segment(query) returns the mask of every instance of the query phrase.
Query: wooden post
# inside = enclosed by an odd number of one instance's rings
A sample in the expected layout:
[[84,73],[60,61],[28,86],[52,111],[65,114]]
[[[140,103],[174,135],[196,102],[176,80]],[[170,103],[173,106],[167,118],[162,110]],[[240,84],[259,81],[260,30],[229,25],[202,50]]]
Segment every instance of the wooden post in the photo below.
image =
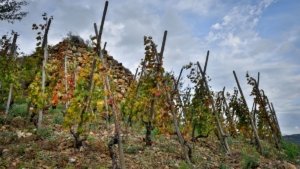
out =
[[205,62],[204,70],[203,71],[205,75],[206,73],[207,66],[208,62],[209,56],[210,53],[208,49]]
[[275,142],[276,147],[279,149],[280,149],[280,146],[281,134],[277,120],[276,114],[275,113],[272,108],[270,103],[268,97],[266,97],[263,93],[263,96],[266,100],[266,104],[267,104],[270,111],[270,115],[268,115],[268,121],[271,128],[272,132],[271,134],[273,135]]
[[16,50],[17,48],[16,43],[18,35],[17,33],[14,33],[13,40],[11,48],[11,49],[10,53],[11,51],[10,55],[15,59],[16,59]]
[[[106,124],[106,128],[108,128],[109,120],[109,112],[108,99],[106,95],[104,95],[104,101],[105,105],[106,117],[105,116]],[[98,37],[99,33],[98,30],[97,25],[98,24],[94,23],[94,29],[97,40],[97,42],[96,47],[98,52],[98,47],[99,45],[97,44],[101,42],[98,42]],[[104,85],[104,91],[107,91],[106,85]],[[106,77],[102,77],[104,78],[102,79],[105,83],[106,80]],[[103,63],[104,61],[104,59],[100,59],[102,60]],[[101,46],[100,47],[101,49]]]
[[[175,77],[174,80],[175,87],[173,88],[175,88],[175,92],[177,95],[179,103],[182,109],[184,109],[183,103],[178,89],[179,84],[184,68],[183,66],[180,71],[179,75],[176,81],[175,82]],[[185,109],[184,111],[186,112]]]
[[[178,109],[174,106],[173,99],[174,99],[172,94],[171,96],[169,92],[166,92],[167,96],[168,102],[171,107],[171,113],[173,118],[173,122],[178,139],[181,145],[184,156],[188,164],[191,166],[192,164],[191,160],[192,156],[192,149],[188,142],[183,137],[179,128],[179,124],[177,119]],[[179,93],[177,86],[178,88],[178,83],[175,82],[174,93],[180,94]],[[179,96],[178,96],[179,98],[181,97]],[[181,103],[181,98],[180,101]],[[166,89],[165,91],[167,91]],[[180,79],[180,76],[179,77]]]
[[10,88],[8,98],[6,107],[5,114],[7,117],[9,110],[12,96],[13,85],[14,84],[10,83]]
[[[46,67],[48,56],[48,43],[47,38],[48,40],[48,34],[52,19],[50,18],[47,22],[47,27],[46,27],[44,35],[42,44],[42,48],[44,51],[44,58],[42,68],[42,98],[43,96],[44,97],[45,91],[46,74]],[[42,127],[43,113],[44,106],[45,102],[44,98],[43,99],[43,105],[41,109],[39,111],[38,118],[38,122],[37,127],[40,128]]]
[[[175,107],[174,108],[173,98],[174,100],[173,95],[171,96],[169,92],[166,92],[168,104],[170,105],[172,117],[173,117],[173,122],[174,126],[177,136],[182,148],[183,153],[187,163],[191,166],[192,166],[191,160],[192,152],[191,146],[189,145],[187,141],[185,141],[180,131],[179,126],[179,125],[176,114],[177,111]],[[164,50],[166,42],[167,35],[167,31],[164,32],[164,33],[162,45],[161,47],[161,51],[158,56],[160,56],[158,60],[158,69],[159,71],[161,66],[162,68],[162,62]],[[175,93],[179,93],[178,90],[178,83],[175,83],[174,88]],[[181,72],[178,78],[179,80],[182,73],[183,69],[181,69]],[[157,88],[159,88],[159,84],[157,82]],[[163,91],[167,91],[166,89]],[[178,79],[177,82],[179,81]],[[156,52],[156,49],[155,50]]]
[[[272,133],[270,133],[273,138],[275,142],[276,147],[278,148],[280,147],[278,138],[277,137],[276,132],[277,132],[275,127],[270,118],[272,118],[268,113],[266,107],[264,106],[269,106],[270,113],[272,113],[271,107],[270,107],[268,99],[265,95],[263,90],[262,89],[263,94],[259,93],[261,92],[259,88],[259,79],[260,75],[258,71],[258,79],[257,83],[254,79],[254,91],[256,91],[256,95],[257,99],[259,99],[261,104],[263,104],[264,105],[260,105],[262,112],[259,113],[264,113],[267,119],[266,119],[268,124],[270,128]],[[256,105],[255,106],[256,108]]]
[[78,74],[77,76],[78,70],[78,64],[76,60],[75,59],[75,64],[74,77],[74,88],[76,89],[77,84],[77,80],[78,76],[77,78]]
[[244,96],[243,92],[241,88],[236,74],[234,70],[233,72],[234,76],[242,99],[247,112],[246,112],[248,115],[250,119],[250,121],[252,128],[255,138],[257,146],[259,152],[262,153],[262,148],[259,137],[257,130],[255,125],[251,114],[248,108],[248,106]]
[[[253,121],[256,126],[256,119],[257,107],[256,102],[253,102],[252,112],[251,110],[253,117]],[[258,88],[259,86],[260,76],[260,72],[258,72],[257,83]]]
[[103,50],[106,50],[107,42],[105,42],[104,45]]
[[[145,70],[145,60],[144,62],[143,60],[142,65],[140,76],[139,78],[140,80],[143,75]],[[136,90],[136,94],[138,90],[140,85],[140,81],[138,81],[137,87]]]
[[[65,81],[65,90],[67,96],[68,94],[68,60],[66,55],[64,58],[64,67]],[[65,107],[65,111],[67,111],[69,103],[68,99],[67,101],[66,99]]]
[[[193,164],[191,163],[192,149],[190,145],[189,145],[187,141],[185,141],[180,131],[179,126],[179,125],[176,114],[176,109],[172,100],[173,100],[171,96],[170,97],[170,93],[166,93],[167,95],[169,105],[170,103],[171,109],[171,115],[172,113],[174,127],[179,141],[181,145],[183,153],[187,163],[191,166]],[[167,91],[166,89],[165,91]]]
[[280,127],[276,113],[276,112],[274,108],[272,101],[270,104],[271,104],[272,111],[276,124],[279,131],[280,139],[281,140],[282,135]]
[[136,70],[133,80],[136,80],[139,68],[136,68]]
[[[96,35],[97,42],[98,40],[99,35],[98,34],[98,30],[97,23],[94,23],[95,37]],[[98,46],[97,45],[97,47],[98,47]]]
[[236,135],[236,130],[233,119],[234,117],[233,118],[233,113],[231,114],[228,104],[226,100],[225,93],[225,85],[222,92],[223,102],[224,106],[225,104],[225,111],[226,111],[228,115],[227,119],[228,117],[228,121],[233,127],[234,133],[232,134]]
[[[279,150],[280,146],[279,140],[277,136],[279,135],[275,134],[278,132],[273,123],[272,122],[273,118],[272,115],[272,111],[270,105],[267,103],[269,102],[267,97],[265,95],[263,90],[262,89],[263,94],[261,96],[259,88],[257,86],[258,95],[259,99],[265,104],[263,106],[261,106],[263,110],[264,114],[265,113],[267,120],[267,122],[270,128],[272,133],[270,133],[272,136],[275,142],[275,145]],[[267,111],[265,105],[266,107],[265,103],[266,104],[269,105],[269,109],[271,114],[271,118]],[[267,98],[266,99],[266,100],[263,99]]]
[[184,115],[182,114],[187,112],[187,111],[183,102],[181,98],[181,96],[178,88],[179,84],[184,68],[183,66],[180,71],[180,73],[176,81],[174,77],[173,81],[174,80],[175,87],[173,88],[177,89],[175,91],[176,96],[177,94],[177,100],[178,98],[177,102],[178,102],[180,107],[182,108],[181,115]]
[[[142,66],[138,82],[137,81],[137,85],[134,96],[134,98],[135,100],[138,94],[139,89],[141,82],[140,84],[140,80],[144,73],[145,67],[145,61],[142,61]],[[129,114],[128,121],[128,122],[131,127],[132,123],[132,110]],[[137,67],[135,75],[134,80],[137,80],[138,70],[138,69]],[[131,109],[133,108],[133,104],[135,103],[131,102]]]
[[165,47],[166,40],[167,36],[167,30],[164,31],[164,32],[162,44],[160,54],[159,52],[160,58],[159,59],[159,63],[162,64],[163,55]]
[[[108,76],[106,75],[104,79],[105,87],[107,88],[104,88],[108,91],[110,99],[112,102],[112,111],[115,118],[115,138],[112,139],[114,140],[118,139],[117,140],[119,152],[120,167],[121,169],[125,169],[125,163],[123,150],[123,146],[121,134],[120,123],[120,113],[115,102],[113,101],[115,100],[113,95],[111,93],[110,84]],[[108,1],[106,1],[103,13],[100,27],[99,32],[97,38],[97,45],[96,50],[97,48],[98,55],[102,61],[104,68],[106,68],[106,64],[104,59],[101,47],[101,41],[104,23],[107,11],[108,5]],[[112,142],[115,143],[116,143],[116,141]]]
[[[224,133],[222,128],[221,123],[219,119],[218,113],[216,112],[215,103],[213,97],[212,98],[211,93],[207,82],[206,75],[202,69],[200,64],[201,63],[197,62],[198,67],[200,71],[202,77],[204,81],[204,84],[208,94],[209,98],[211,102],[213,113],[214,116],[217,124],[217,129],[220,141],[222,145],[227,153],[230,153],[230,149],[227,141],[227,137]],[[208,57],[207,58],[208,60]]]
[[[16,49],[16,43],[18,35],[17,33],[14,33],[12,45],[10,50],[10,54],[13,59],[15,59],[16,51],[17,47]],[[8,97],[6,108],[5,113],[6,117],[7,116],[9,111],[12,97],[13,87],[13,83],[10,83],[10,87]]]
[[178,89],[179,82],[183,72],[184,67],[182,67],[180,71],[179,75],[175,84],[175,89]]
[[42,49],[44,49],[47,44],[48,46],[48,35],[49,29],[52,21],[52,17],[51,19],[50,17],[47,23],[47,26],[45,30],[44,36],[43,39],[44,37],[42,44]]

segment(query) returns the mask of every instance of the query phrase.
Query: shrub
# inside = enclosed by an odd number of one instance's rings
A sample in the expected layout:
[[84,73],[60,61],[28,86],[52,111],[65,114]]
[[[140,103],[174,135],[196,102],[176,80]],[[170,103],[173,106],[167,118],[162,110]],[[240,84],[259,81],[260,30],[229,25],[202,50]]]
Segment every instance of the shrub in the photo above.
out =
[[25,104],[26,103],[27,105],[27,101],[26,98],[23,98],[19,97],[15,99],[14,102],[16,104]]
[[87,141],[91,143],[95,142],[97,139],[94,137],[90,135],[87,136]]
[[179,168],[180,169],[190,169],[189,165],[184,161],[182,161],[181,163],[180,161]]
[[56,124],[62,124],[64,120],[64,118],[62,114],[56,114],[53,119],[53,123]]
[[48,112],[50,113],[48,114],[60,114],[61,112],[62,111],[56,108],[55,109],[51,108],[50,108]]
[[257,168],[259,165],[259,159],[260,155],[258,153],[254,148],[247,147],[242,150],[242,168],[245,169],[250,169]]
[[0,139],[1,137],[0,141],[0,145],[12,144],[17,142],[18,138],[17,134],[15,132],[5,131],[4,132],[0,132]]
[[50,138],[53,134],[53,131],[49,128],[41,128],[37,130],[37,136],[42,139],[46,139]]
[[99,129],[99,125],[95,123],[91,123],[90,125],[89,123],[89,130],[93,131],[97,131]]
[[292,143],[288,141],[282,141],[282,148],[284,152],[286,157],[285,158],[290,161],[293,161],[294,162],[298,160],[296,159],[300,157],[300,146],[294,143]]
[[178,152],[178,148],[176,146],[169,144],[167,145],[165,145],[164,150],[165,148],[165,152],[170,153],[174,153]]
[[37,153],[35,158],[40,161],[43,161],[45,163],[46,162],[53,161],[52,157],[51,159],[51,154],[48,152],[42,151],[40,151]]
[[259,160],[257,156],[253,155],[245,155],[244,153],[242,161],[243,164],[242,165],[244,169],[253,169],[258,167],[259,165]]
[[4,125],[6,122],[6,120],[4,116],[0,116],[0,125]]
[[5,104],[0,104],[0,112],[1,110],[4,111],[5,109]]
[[18,116],[22,117],[26,117],[28,116],[27,107],[28,107],[27,103],[22,103],[24,104],[14,104],[10,110],[8,114],[11,117],[16,117]]
[[72,44],[85,44],[84,40],[78,35],[76,35],[71,32],[70,31],[67,35],[67,38],[65,39],[69,40]]
[[222,169],[229,169],[229,167],[227,165],[222,163],[219,168]]
[[263,147],[262,151],[262,155],[267,158],[273,158],[277,156],[278,152],[274,145],[274,144],[269,143],[265,141],[261,141],[262,147]]
[[230,146],[234,144],[234,139],[232,137],[228,137],[227,140],[227,141],[229,145]]
[[130,154],[136,154],[140,151],[143,150],[143,147],[137,146],[129,146],[125,149],[125,153]]
[[61,105],[57,105],[57,107],[55,108],[50,108],[48,112],[53,115],[53,123],[56,124],[62,124],[64,120],[63,113],[64,107]]
[[18,146],[17,147],[16,151],[19,156],[21,156],[25,154],[25,152],[26,146],[23,144],[22,144]]
[[51,107],[48,112],[50,113],[48,114],[62,114],[64,109],[65,109],[64,105],[60,104],[59,104],[55,107],[57,108],[53,108]]
[[[155,138],[156,137],[160,134],[160,133],[159,129],[155,128],[154,128],[151,133],[151,137]],[[146,132],[146,131],[145,130],[145,132]]]

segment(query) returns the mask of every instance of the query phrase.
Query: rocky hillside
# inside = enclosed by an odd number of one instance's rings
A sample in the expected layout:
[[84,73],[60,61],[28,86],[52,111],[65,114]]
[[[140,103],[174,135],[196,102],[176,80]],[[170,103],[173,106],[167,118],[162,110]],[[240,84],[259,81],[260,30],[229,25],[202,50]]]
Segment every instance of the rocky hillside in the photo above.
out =
[[[65,56],[67,61],[71,63],[75,63],[76,69],[80,69],[84,66],[87,61],[91,60],[91,57],[97,56],[93,49],[87,46],[83,43],[77,40],[68,40],[68,39],[59,43],[53,47],[50,51],[49,64],[54,64],[58,65],[56,69],[51,71],[55,73],[61,72],[59,73],[64,72]],[[122,64],[116,60],[105,51],[104,54],[104,59],[106,60],[109,73],[111,74],[112,80],[116,84],[117,98],[123,98],[131,81],[133,80],[133,76],[129,69],[125,68]]]
[[[65,130],[61,122],[62,112],[58,106],[58,110],[49,110],[46,115],[45,128],[38,130],[25,119],[19,116],[3,121],[3,114],[1,114],[0,143],[0,168],[41,168],[45,169],[56,168],[93,168],[98,169],[110,168],[111,162],[107,144],[113,132],[114,127],[111,123],[107,129],[104,124],[95,123],[89,133],[89,136],[84,145],[80,150],[74,149],[73,144],[73,139],[68,130]],[[227,155],[221,152],[218,141],[214,135],[207,138],[202,138],[198,141],[193,143],[193,154],[194,168],[205,169],[232,168],[236,169],[245,168],[292,169],[296,169],[297,166],[284,160],[284,155],[269,147],[266,151],[264,156],[259,155],[253,147],[238,139],[232,139],[230,145],[232,148],[232,153]],[[165,136],[157,134],[153,134],[154,142],[151,147],[145,145],[143,138],[143,132],[138,125],[128,129],[124,126],[123,130],[125,161],[127,168],[142,169],[162,168],[163,169],[177,168],[182,169],[189,169],[188,165],[185,163],[178,147],[180,147],[175,135]]]

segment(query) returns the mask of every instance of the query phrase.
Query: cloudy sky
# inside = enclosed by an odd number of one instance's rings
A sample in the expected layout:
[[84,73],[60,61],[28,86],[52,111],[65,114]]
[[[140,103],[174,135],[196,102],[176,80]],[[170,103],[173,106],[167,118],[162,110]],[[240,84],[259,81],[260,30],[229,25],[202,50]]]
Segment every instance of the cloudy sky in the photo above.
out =
[[[300,18],[300,1],[296,0],[167,0],[110,0],[107,18],[104,30],[103,39],[108,42],[107,48],[111,54],[133,72],[143,56],[143,35],[151,35],[157,44],[161,43],[164,30],[168,30],[168,37],[165,52],[165,66],[167,70],[177,73],[183,65],[191,61],[199,61],[203,64],[207,49],[211,52],[207,73],[212,79],[210,84],[214,90],[221,90],[225,85],[230,92],[236,84],[231,70],[236,70],[245,94],[249,96],[250,88],[246,83],[245,75],[248,70],[251,75],[256,76],[257,72],[261,73],[260,85],[274,104],[283,134],[289,134],[300,133]],[[49,38],[50,44],[56,44],[70,31],[87,39],[94,33],[93,28],[93,22],[100,23],[103,7],[105,0],[29,0],[29,5],[23,9],[29,11],[28,16],[21,21],[13,24],[0,21],[0,36],[13,29],[20,33],[19,42],[21,50],[27,53],[31,53],[35,46],[35,33],[31,29],[32,23],[41,23],[41,13],[46,12],[54,17],[50,31]],[[250,96],[247,104],[252,105]]]

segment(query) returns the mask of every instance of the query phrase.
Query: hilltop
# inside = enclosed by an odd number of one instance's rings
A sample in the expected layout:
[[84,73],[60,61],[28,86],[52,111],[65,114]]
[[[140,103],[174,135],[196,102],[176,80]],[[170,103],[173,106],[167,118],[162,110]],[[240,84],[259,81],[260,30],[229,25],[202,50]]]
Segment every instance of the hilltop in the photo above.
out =
[[287,135],[283,136],[283,138],[289,141],[296,143],[300,145],[300,134],[295,134],[291,135]]

